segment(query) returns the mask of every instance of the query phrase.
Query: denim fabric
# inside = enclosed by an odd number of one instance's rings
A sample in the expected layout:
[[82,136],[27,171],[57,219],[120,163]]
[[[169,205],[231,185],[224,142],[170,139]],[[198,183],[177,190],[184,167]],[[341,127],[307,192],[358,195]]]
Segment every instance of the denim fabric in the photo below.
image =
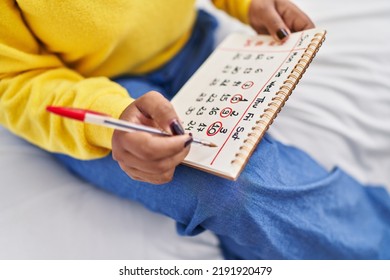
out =
[[[169,216],[177,222],[177,231],[183,235],[195,235],[206,229],[211,231],[219,237],[222,251],[227,259],[390,259],[390,197],[386,190],[380,187],[365,187],[338,168],[329,173],[303,152],[293,147],[283,145],[266,135],[258,146],[238,180],[234,182],[211,175],[185,166],[178,166],[172,182],[157,186],[132,180],[124,173],[110,156],[98,160],[82,161],[63,155],[54,155],[74,173],[98,187],[124,198],[138,201],[151,210]],[[126,87],[133,97],[137,97],[150,90],[158,90],[170,99],[211,51],[213,46],[213,31],[216,26],[215,19],[200,11],[193,35],[188,43],[178,55],[169,63],[153,73],[140,77],[121,77],[115,80]]]

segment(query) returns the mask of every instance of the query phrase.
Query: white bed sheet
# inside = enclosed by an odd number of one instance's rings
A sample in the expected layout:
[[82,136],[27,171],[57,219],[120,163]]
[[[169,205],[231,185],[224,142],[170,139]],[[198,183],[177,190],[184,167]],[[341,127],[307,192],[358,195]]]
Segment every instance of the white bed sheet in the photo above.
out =
[[[384,0],[324,0],[320,1],[300,0],[296,2],[311,15],[317,25],[329,30],[327,40],[317,57],[270,131],[273,136],[282,141],[299,147],[308,152],[330,170],[335,165],[340,166],[362,182],[390,186],[390,66],[390,1]],[[17,138],[0,127],[0,259],[221,259],[216,238],[208,232],[192,238],[177,236],[174,222],[163,216],[147,211],[139,204],[123,200],[101,191],[75,178],[60,166],[47,154]],[[250,32],[235,21],[228,20],[222,13],[216,12],[223,25],[217,38],[221,38],[232,30]],[[207,1],[199,1],[202,7],[211,9]]]
[[95,188],[71,175],[48,154],[15,137],[0,127],[0,168],[1,172],[0,195],[0,259],[219,259],[220,255],[216,238],[207,232],[194,238],[181,237],[176,234],[174,222],[166,217],[150,212],[137,203],[121,199]]

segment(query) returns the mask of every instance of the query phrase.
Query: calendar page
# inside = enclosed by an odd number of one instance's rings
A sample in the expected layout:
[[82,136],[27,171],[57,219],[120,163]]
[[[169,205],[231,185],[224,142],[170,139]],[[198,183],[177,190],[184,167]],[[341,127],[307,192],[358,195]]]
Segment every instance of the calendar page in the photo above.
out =
[[195,137],[215,143],[218,147],[214,148],[193,144],[189,154],[186,158],[184,163],[229,179],[236,179],[256,146],[289,96],[324,39],[325,30],[313,29],[291,34],[289,40],[283,44],[278,43],[267,35],[255,35],[233,34],[227,37],[217,48],[174,98],[172,102],[182,122],[184,129]]

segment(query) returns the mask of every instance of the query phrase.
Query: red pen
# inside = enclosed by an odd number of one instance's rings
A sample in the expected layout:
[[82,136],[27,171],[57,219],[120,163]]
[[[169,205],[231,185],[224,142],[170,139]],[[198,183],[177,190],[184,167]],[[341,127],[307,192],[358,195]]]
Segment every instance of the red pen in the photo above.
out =
[[[150,127],[143,125],[132,123],[125,121],[113,118],[108,115],[94,111],[74,108],[64,107],[49,106],[45,109],[50,112],[61,116],[97,125],[108,127],[119,130],[127,132],[141,131],[164,136],[172,136],[172,135],[158,129]],[[214,143],[201,139],[193,138],[193,143],[196,143],[211,147],[218,147]]]

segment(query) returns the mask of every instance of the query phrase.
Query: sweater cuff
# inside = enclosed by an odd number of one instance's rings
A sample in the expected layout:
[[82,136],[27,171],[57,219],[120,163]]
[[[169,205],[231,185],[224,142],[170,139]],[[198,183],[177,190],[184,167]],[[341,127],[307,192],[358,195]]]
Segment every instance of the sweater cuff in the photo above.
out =
[[[119,118],[123,111],[135,100],[128,96],[118,95],[102,95],[95,100],[91,105],[89,109],[95,111],[103,113],[108,115],[114,118]],[[85,133],[87,141],[92,145],[112,150],[112,142],[113,129],[97,125],[89,124],[85,123]]]

